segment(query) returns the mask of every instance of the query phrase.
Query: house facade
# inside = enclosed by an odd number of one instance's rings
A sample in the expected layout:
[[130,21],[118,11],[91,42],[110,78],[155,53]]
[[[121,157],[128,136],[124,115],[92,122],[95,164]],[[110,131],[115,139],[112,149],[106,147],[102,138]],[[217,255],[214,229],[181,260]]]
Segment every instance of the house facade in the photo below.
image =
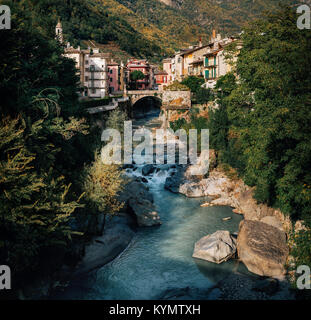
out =
[[173,81],[172,64],[172,59],[170,58],[166,59],[164,59],[163,62],[163,71],[167,73],[167,85],[170,85]]
[[214,88],[219,77],[223,76],[232,70],[232,65],[226,60],[225,55],[225,48],[233,42],[238,40],[232,37],[230,38],[226,38],[222,39],[219,35],[213,41],[210,45],[209,51],[204,55],[204,77],[206,85],[204,86],[207,88]]
[[148,90],[153,89],[153,88],[155,84],[154,71],[154,67],[150,65],[148,61],[147,60],[131,59],[127,61],[126,67],[128,71],[127,74],[127,81],[129,84],[131,83],[130,74],[135,71],[140,71],[145,75],[145,79],[137,80],[137,84],[136,82],[135,87],[139,90]]
[[109,93],[112,93],[120,91],[121,81],[121,70],[120,65],[112,60],[108,62],[108,71],[107,69],[108,75]]
[[108,77],[108,60],[110,55],[106,53],[100,53],[98,49],[93,49],[93,52],[85,56],[85,72],[84,87],[87,92],[87,96],[93,98],[102,98],[108,95],[109,90]]
[[165,71],[155,71],[155,73],[156,85],[159,90],[164,90],[162,89],[168,85],[168,73]]
[[204,78],[206,87],[214,87],[219,77],[222,76],[231,71],[232,67],[226,60],[224,50],[229,44],[238,40],[232,37],[226,38],[222,38],[220,34],[216,34],[214,29],[207,45],[202,45],[201,39],[198,45],[190,47],[187,49],[182,49],[175,53],[175,55],[171,58],[163,60],[163,68],[168,74],[170,82],[176,81],[181,81],[189,76],[195,76]]
[[[81,47],[75,48],[69,45],[71,44],[67,42],[67,46],[64,51],[64,56],[65,56],[75,61],[76,69],[80,79],[80,84],[82,95],[87,97],[94,98],[102,98],[108,95],[109,91],[108,72],[108,62],[110,55],[106,53],[101,53],[98,48],[90,48],[86,50],[81,50]],[[56,36],[59,41],[63,42],[63,36],[62,26],[59,20],[56,29]]]

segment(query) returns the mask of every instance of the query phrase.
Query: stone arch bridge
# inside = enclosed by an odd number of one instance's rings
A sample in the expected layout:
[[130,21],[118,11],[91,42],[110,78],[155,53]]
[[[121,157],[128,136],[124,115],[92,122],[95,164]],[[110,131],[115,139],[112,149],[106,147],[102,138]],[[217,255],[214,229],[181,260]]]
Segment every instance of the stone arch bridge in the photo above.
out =
[[183,110],[191,108],[191,95],[190,91],[172,91],[168,90],[164,91],[156,90],[132,90],[127,92],[127,95],[130,99],[132,107],[140,100],[147,97],[151,97],[156,98],[161,100],[163,109],[172,110],[183,109]]

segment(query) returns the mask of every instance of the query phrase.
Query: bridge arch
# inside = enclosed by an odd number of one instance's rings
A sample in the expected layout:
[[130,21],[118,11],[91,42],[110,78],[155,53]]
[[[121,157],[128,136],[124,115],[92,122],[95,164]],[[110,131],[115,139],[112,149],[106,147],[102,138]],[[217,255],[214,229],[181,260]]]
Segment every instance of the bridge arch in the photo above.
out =
[[146,96],[141,96],[135,99],[132,98],[132,109],[133,117],[136,118],[140,118],[144,117],[148,115],[157,116],[160,114],[162,104],[162,100],[159,96],[149,95],[144,95]]

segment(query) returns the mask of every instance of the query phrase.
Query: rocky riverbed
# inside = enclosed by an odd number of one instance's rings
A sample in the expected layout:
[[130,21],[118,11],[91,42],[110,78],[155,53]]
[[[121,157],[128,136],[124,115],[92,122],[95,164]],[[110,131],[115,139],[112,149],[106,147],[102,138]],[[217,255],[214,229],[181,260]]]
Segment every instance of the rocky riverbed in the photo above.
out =
[[239,235],[237,241],[237,250],[239,259],[243,262],[250,271],[261,276],[282,277],[286,274],[285,266],[289,252],[286,231],[289,230],[289,220],[279,211],[262,204],[258,204],[253,197],[253,189],[245,185],[243,181],[239,179],[230,179],[224,172],[219,169],[214,167],[207,178],[203,177],[191,177],[189,174],[189,168],[182,168],[173,176],[168,178],[165,184],[165,188],[175,193],[179,193],[189,197],[200,197],[207,196],[212,197],[212,200],[202,205],[207,207],[214,206],[231,206],[236,214],[242,214],[244,218],[240,225]]

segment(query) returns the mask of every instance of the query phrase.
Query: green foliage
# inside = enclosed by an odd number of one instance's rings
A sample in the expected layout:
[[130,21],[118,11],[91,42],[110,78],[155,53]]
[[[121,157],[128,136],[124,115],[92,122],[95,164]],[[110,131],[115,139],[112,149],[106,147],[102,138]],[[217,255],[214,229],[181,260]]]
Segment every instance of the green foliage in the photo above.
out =
[[145,77],[144,73],[140,71],[136,70],[132,72],[131,71],[130,78],[131,80],[136,82],[138,80],[143,80]]
[[142,71],[136,70],[130,73],[130,79],[133,83],[134,82],[136,88],[137,90],[137,86],[138,80],[142,80],[145,79],[146,76]]
[[188,77],[184,79],[181,83],[182,84],[187,86],[193,93],[197,92],[199,88],[200,88],[203,83],[204,85],[204,79],[199,77],[192,76],[188,76]]
[[190,91],[189,87],[177,81],[174,81],[171,85],[164,87],[164,90],[173,91]]
[[206,89],[201,87],[204,83],[204,79],[200,77],[193,76],[189,76],[182,81],[181,84],[186,86],[190,89],[193,94],[194,98],[193,100],[198,104],[203,104],[208,102],[212,100],[213,99],[213,95],[210,89]]
[[[103,170],[103,177],[97,175],[98,171],[94,169],[97,164],[91,165],[94,160],[94,150],[100,147],[100,132],[90,122],[77,100],[78,81],[74,61],[63,57],[63,49],[43,26],[55,26],[55,21],[46,15],[38,16],[36,10],[30,10],[30,1],[17,2],[7,1],[12,11],[12,29],[0,33],[0,40],[3,44],[0,49],[0,192],[0,259],[2,264],[7,264],[12,268],[16,290],[44,272],[49,276],[64,263],[66,256],[72,254],[72,241],[79,241],[87,227],[89,213],[88,208],[94,208],[114,212],[116,203],[113,196],[120,185],[116,169],[107,172],[107,168]],[[77,230],[76,222],[82,216],[84,220],[84,227]],[[93,196],[87,186],[99,192],[98,183],[102,184],[101,195],[97,193]],[[94,178],[94,185],[90,185],[90,177]],[[97,215],[101,212],[94,210],[91,215]]]
[[292,248],[291,252],[292,256],[296,258],[296,265],[306,265],[311,266],[310,246],[311,240],[311,231],[310,229],[308,230],[304,230],[300,231],[293,235],[294,240],[295,242]]
[[[303,219],[308,227],[311,228],[311,174],[309,169],[311,165],[311,107],[311,54],[311,33],[305,30],[299,30],[296,25],[297,15],[292,9],[284,7],[277,13],[267,13],[264,18],[253,23],[246,27],[242,36],[243,46],[238,59],[236,69],[239,81],[235,81],[234,75],[230,74],[220,79],[217,84],[217,102],[220,107],[210,113],[211,145],[221,151],[222,160],[237,168],[247,184],[256,187],[255,196],[258,201],[280,209],[291,216],[292,220]],[[310,250],[305,249],[310,245],[309,239],[306,234],[300,234],[295,239],[298,245],[294,250],[300,262],[306,264],[310,263]]]
[[208,101],[212,101],[214,96],[213,95],[212,91],[210,89],[200,88],[202,87],[198,88],[196,92],[195,91],[195,95],[196,103],[199,104],[204,104],[210,102]]
[[120,110],[120,109],[116,109],[112,111],[111,111],[105,123],[106,128],[110,128],[118,130],[121,133],[123,133],[124,129],[124,121],[128,120],[128,116],[127,116],[126,112]]
[[[75,210],[83,205],[79,204],[80,198],[73,200],[70,194],[71,183],[66,184],[64,176],[55,174],[52,168],[44,172],[37,169],[38,154],[29,151],[28,144],[38,132],[42,130],[44,125],[44,121],[38,121],[32,124],[27,135],[25,122],[20,119],[5,118],[0,125],[0,134],[1,138],[0,147],[1,152],[0,179],[0,204],[1,236],[11,235],[1,239],[5,246],[1,252],[0,256],[5,257],[8,264],[14,267],[15,273],[28,268],[32,269],[36,266],[33,259],[39,252],[43,248],[60,243],[65,243],[71,239],[72,232],[69,227],[68,222]],[[25,251],[24,245],[27,240],[31,234],[31,243],[27,244],[27,250]],[[14,237],[17,232],[19,237]]]
[[175,131],[180,129],[184,129],[189,137],[189,130],[192,129],[196,129],[197,131],[197,149],[199,153],[201,149],[201,130],[203,129],[207,129],[208,127],[208,119],[204,117],[200,116],[198,116],[199,110],[197,109],[192,109],[190,112],[190,121],[187,122],[185,118],[179,118],[178,120],[170,122],[170,128],[174,130]]
[[81,106],[84,108],[92,108],[100,106],[108,105],[112,100],[112,98],[108,97],[104,97],[106,98],[101,98],[89,100],[85,100],[80,102]]
[[174,131],[176,131],[180,129],[185,127],[187,123],[186,119],[184,118],[180,118],[174,121],[170,121],[170,128]]
[[106,10],[102,2],[95,0],[73,0],[69,1],[61,0],[39,0],[41,1],[28,0],[29,5],[28,9],[33,11],[37,16],[48,13],[50,18],[53,18],[54,24],[50,31],[54,32],[58,17],[60,17],[63,25],[65,39],[74,45],[80,44],[82,40],[94,40],[99,43],[105,44],[112,40],[117,43],[121,49],[137,57],[152,57],[156,54],[162,57],[165,53],[154,41],[146,39],[144,35],[130,25],[128,21],[124,20],[120,14],[112,14]]
[[118,211],[122,208],[123,204],[117,200],[117,196],[118,192],[123,188],[124,182],[121,176],[122,172],[118,166],[114,165],[105,165],[103,164],[99,153],[97,152],[95,156],[95,161],[86,169],[87,173],[86,178],[84,183],[85,197],[89,201],[90,205],[89,209],[95,213],[101,212],[108,213],[112,215]]

